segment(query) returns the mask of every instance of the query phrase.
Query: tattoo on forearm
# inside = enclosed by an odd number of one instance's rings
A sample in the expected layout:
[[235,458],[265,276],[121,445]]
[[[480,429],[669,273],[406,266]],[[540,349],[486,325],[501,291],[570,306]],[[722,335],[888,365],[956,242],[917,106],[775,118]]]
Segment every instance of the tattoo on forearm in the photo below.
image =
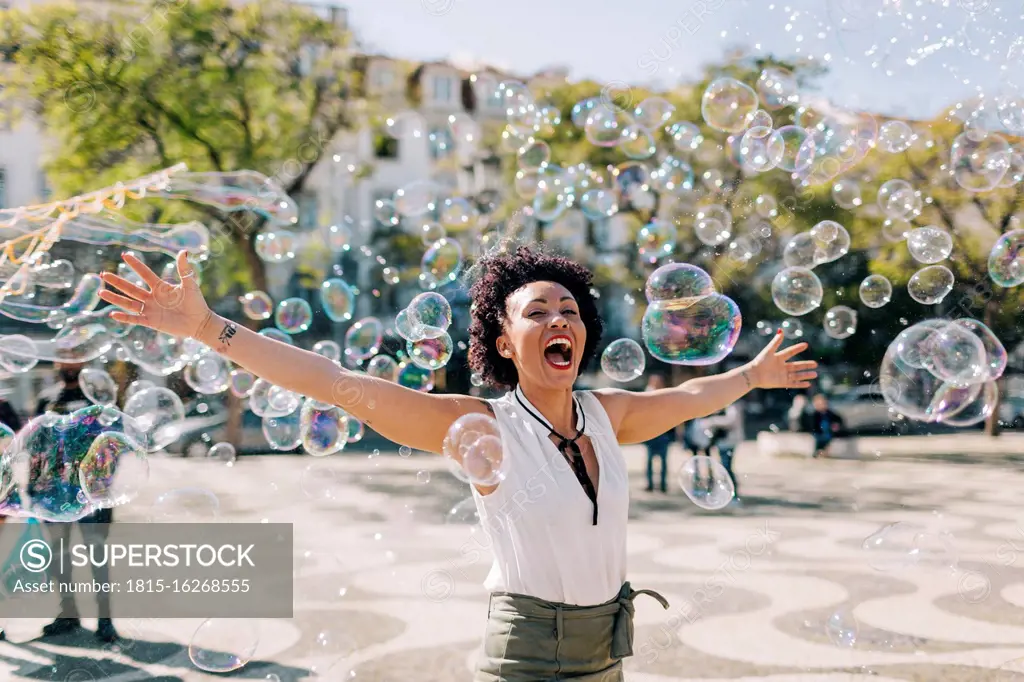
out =
[[228,321],[224,326],[219,335],[217,340],[226,346],[230,345],[230,341],[237,331],[237,327]]
[[743,371],[739,374],[744,378],[746,385],[747,389],[751,388],[751,382],[747,371]]

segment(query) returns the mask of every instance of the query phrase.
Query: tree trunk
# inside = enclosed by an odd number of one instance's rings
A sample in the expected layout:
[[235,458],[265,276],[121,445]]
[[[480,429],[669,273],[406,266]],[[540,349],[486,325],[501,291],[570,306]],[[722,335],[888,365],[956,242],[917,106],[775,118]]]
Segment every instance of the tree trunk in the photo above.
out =
[[[1001,379],[998,383],[999,389],[996,393],[996,401],[991,414],[987,417],[984,430],[985,434],[992,437],[999,436],[1001,432],[999,421],[999,417],[1002,389],[1005,384]],[[991,329],[995,313],[999,305],[994,296],[986,302],[983,317],[983,323]]]
[[266,264],[258,255],[255,250],[255,236],[251,236],[239,245],[242,249],[249,269],[251,281],[254,289],[266,292],[267,284]]

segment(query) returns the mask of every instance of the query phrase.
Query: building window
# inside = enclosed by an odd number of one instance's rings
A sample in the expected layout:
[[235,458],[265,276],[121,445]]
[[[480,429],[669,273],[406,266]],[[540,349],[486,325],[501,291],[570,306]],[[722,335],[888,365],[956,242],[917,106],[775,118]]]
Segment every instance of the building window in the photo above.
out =
[[446,158],[451,154],[454,147],[454,141],[450,132],[447,127],[432,129],[429,135],[429,145],[431,158],[435,160]]
[[399,155],[399,140],[389,135],[385,128],[381,126],[375,129],[373,143],[375,157],[379,159],[397,159]]
[[317,196],[313,194],[303,194],[298,198],[299,220],[299,227],[305,229],[311,229],[317,226],[318,220],[318,205]]
[[433,101],[440,103],[447,103],[451,102],[452,96],[452,79],[448,76],[434,76],[432,83]]
[[480,103],[480,109],[493,112],[503,110],[504,106],[502,93],[495,81],[488,79],[481,81],[478,87],[478,96]]
[[6,169],[4,168],[0,168],[0,208],[7,208],[7,190],[6,183],[7,185]]
[[382,68],[377,70],[375,77],[375,83],[378,89],[383,90],[389,90],[392,86],[394,79],[394,75],[390,68]]

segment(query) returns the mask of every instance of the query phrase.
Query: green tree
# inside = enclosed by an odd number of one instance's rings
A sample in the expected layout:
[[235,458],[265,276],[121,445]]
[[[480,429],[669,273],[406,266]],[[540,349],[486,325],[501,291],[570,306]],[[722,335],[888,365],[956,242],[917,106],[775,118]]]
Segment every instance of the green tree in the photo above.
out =
[[[36,114],[54,144],[45,169],[60,195],[71,195],[184,162],[194,171],[256,170],[276,180],[290,196],[300,197],[312,170],[337,135],[354,127],[365,103],[359,97],[359,72],[351,67],[352,38],[342,27],[302,6],[268,0],[240,5],[226,0],[149,0],[125,5],[48,5],[0,12],[0,51],[9,63],[0,78],[8,104]],[[204,282],[218,298],[234,287],[266,288],[265,269],[253,246],[264,221],[249,212],[226,213],[209,206],[182,201],[146,202],[127,207],[130,217],[154,223],[200,218],[216,236],[216,256]]]

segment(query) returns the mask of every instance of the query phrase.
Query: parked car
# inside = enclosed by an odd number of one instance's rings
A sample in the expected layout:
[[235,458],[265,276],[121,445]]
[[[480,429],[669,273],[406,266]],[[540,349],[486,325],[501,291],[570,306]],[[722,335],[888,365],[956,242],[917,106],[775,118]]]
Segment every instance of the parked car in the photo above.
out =
[[907,420],[896,418],[887,405],[877,384],[858,386],[843,392],[832,395],[829,400],[830,408],[843,419],[846,431],[852,433],[881,433],[892,434],[905,433],[909,428]]
[[1016,429],[1024,429],[1024,396],[1016,395],[1008,395],[1001,398],[999,409],[999,419],[1003,428]]

